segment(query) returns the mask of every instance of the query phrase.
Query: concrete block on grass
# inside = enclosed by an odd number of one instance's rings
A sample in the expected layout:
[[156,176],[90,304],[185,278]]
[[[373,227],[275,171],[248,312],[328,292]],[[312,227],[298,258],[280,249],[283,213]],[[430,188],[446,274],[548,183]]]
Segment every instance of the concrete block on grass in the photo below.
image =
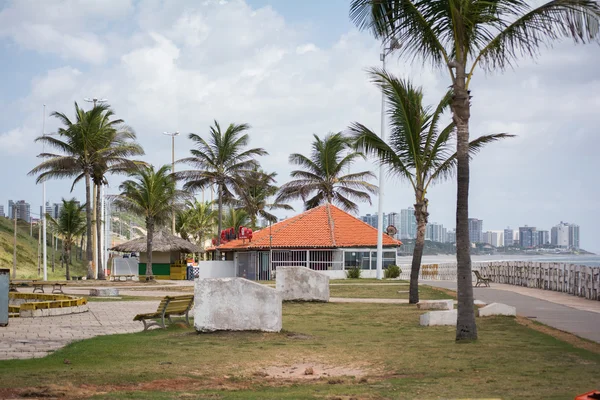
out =
[[279,332],[282,328],[282,302],[281,295],[275,289],[241,278],[201,278],[196,280],[195,285],[194,325],[197,332],[228,331],[256,331]]
[[424,300],[417,303],[417,308],[423,310],[452,310],[454,307],[454,301],[451,299],[447,300]]
[[425,326],[448,325],[456,325],[457,321],[457,310],[449,310],[445,311],[431,311],[421,315],[420,318],[420,325]]
[[302,266],[281,266],[276,268],[276,289],[281,295],[283,301],[309,301],[328,302],[330,297],[329,286],[329,276]]
[[492,303],[488,305],[479,309],[479,317],[500,315],[507,316],[516,316],[516,309],[515,307],[500,303]]

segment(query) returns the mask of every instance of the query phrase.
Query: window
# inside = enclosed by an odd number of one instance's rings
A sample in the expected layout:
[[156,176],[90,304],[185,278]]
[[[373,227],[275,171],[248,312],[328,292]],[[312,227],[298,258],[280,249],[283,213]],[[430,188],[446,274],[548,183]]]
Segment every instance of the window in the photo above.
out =
[[369,252],[353,251],[346,251],[344,255],[344,268],[347,269],[356,268],[365,269],[369,270]]
[[[390,265],[395,265],[396,263],[396,255],[395,251],[383,251],[383,261],[382,265],[383,269],[385,269]],[[371,269],[375,270],[377,265],[377,252],[375,251],[376,252],[371,252]]]

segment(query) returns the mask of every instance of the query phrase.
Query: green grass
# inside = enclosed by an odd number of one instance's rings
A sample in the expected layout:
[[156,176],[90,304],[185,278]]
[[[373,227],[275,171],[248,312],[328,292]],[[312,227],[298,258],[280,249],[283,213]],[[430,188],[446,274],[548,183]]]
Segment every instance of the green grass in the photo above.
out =
[[150,301],[159,300],[163,298],[163,296],[152,297],[148,296],[139,296],[121,295],[115,298],[107,297],[103,297],[85,296],[88,302],[110,302],[131,301]]
[[[0,365],[0,398],[7,388],[53,385],[57,388],[74,385],[67,391],[79,399],[95,392],[95,399],[157,399],[190,398],[231,399],[309,399],[360,398],[375,399],[442,398],[567,399],[599,386],[600,355],[571,346],[552,337],[518,324],[514,318],[502,317],[478,319],[480,340],[473,343],[455,344],[453,327],[421,327],[418,323],[420,312],[413,307],[390,304],[344,304],[292,303],[283,305],[285,332],[272,334],[254,332],[199,334],[188,328],[175,327],[143,333],[103,336],[75,343],[43,359],[2,361]],[[281,380],[257,376],[256,372],[267,366],[292,365],[296,363],[313,363],[361,368],[368,374],[365,382],[353,377],[327,378],[312,382]]]
[[[22,221],[18,221],[17,232],[17,279],[39,279],[40,277],[37,272],[38,266],[38,229],[34,226],[33,236],[30,236],[30,225]],[[13,262],[14,222],[5,218],[0,217],[0,268],[8,268],[12,270]],[[60,246],[55,253],[55,271],[51,272],[52,248],[47,246],[47,262],[48,278],[51,280],[63,280],[65,276],[64,268],[60,268]],[[81,261],[76,261],[75,253],[73,255],[73,264],[71,267],[71,275],[82,276],[86,275],[86,268]],[[51,239],[51,235],[47,234],[49,242]]]
[[[378,298],[401,299],[409,299],[408,291],[410,287],[406,284],[390,285],[364,285],[354,284],[352,285],[342,285],[338,286],[334,285],[330,285],[330,297],[360,298]],[[455,297],[435,288],[424,285],[419,285],[419,298],[425,300],[448,299]]]

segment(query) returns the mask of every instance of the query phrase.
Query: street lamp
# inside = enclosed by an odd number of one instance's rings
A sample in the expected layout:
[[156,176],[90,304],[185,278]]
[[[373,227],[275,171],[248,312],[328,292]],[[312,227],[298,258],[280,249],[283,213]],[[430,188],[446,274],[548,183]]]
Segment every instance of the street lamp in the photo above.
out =
[[107,99],[99,99],[95,97],[91,98],[84,98],[84,101],[93,103],[94,107],[96,107],[97,103],[104,103],[108,101]]
[[[174,141],[175,137],[179,135],[179,131],[174,131],[176,132],[163,132],[163,134],[171,137],[172,139],[172,173],[175,173],[175,166],[174,145]],[[173,209],[172,218],[172,234],[175,235],[175,212]]]
[[[384,170],[383,163],[380,163],[379,174],[379,186],[378,209],[378,223],[377,246],[376,271],[376,279],[382,279],[383,255],[383,202]],[[389,46],[384,47],[379,59],[382,61],[382,69],[385,73],[385,61],[387,56],[395,50],[400,49],[400,43],[395,39],[389,42]],[[380,134],[382,141],[385,141],[385,94],[382,88],[381,119],[381,134]]]

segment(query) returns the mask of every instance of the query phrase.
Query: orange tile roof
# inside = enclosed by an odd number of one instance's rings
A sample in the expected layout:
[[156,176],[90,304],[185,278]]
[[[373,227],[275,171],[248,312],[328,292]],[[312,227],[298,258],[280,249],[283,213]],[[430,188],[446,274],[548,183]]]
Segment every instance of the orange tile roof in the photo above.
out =
[[[272,248],[335,248],[358,247],[377,247],[377,229],[332,205],[322,205],[295,216],[253,233],[252,241],[238,239],[218,246],[220,250],[265,249]],[[399,247],[402,243],[384,233],[383,238],[383,245],[387,247]]]

